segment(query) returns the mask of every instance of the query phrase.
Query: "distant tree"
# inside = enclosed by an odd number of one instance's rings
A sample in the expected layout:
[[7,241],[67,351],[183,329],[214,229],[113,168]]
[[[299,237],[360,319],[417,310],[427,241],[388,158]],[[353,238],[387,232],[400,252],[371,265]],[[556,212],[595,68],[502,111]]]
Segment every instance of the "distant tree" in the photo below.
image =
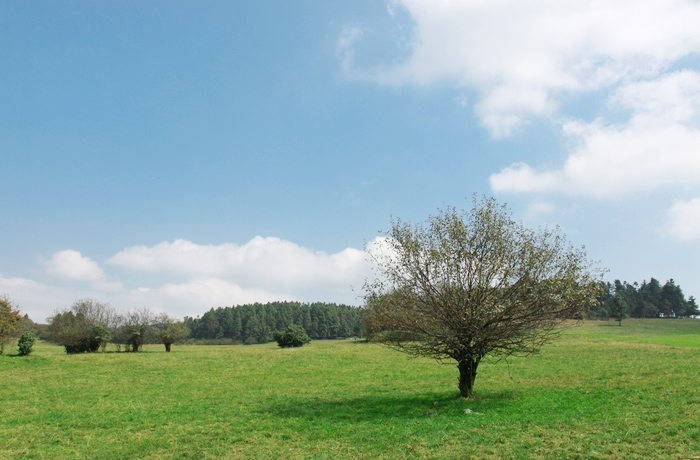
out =
[[661,286],[658,280],[652,277],[649,282],[643,282],[639,290],[641,297],[645,304],[647,313],[654,317],[658,317],[660,313],[666,313],[662,311]]
[[37,338],[42,338],[42,334],[45,334],[45,331],[48,325],[44,324],[40,324],[36,323],[32,320],[30,318],[26,313],[22,319],[22,324],[19,329],[23,332],[26,331],[30,331],[34,332]]
[[253,312],[247,319],[245,323],[243,328],[244,332],[244,343],[247,344],[264,343],[265,339],[265,331],[263,327],[260,319],[256,312]]
[[118,317],[110,305],[90,298],[76,300],[70,308],[57,313],[49,319],[49,324],[46,332],[48,340],[63,346],[68,354],[90,352],[96,352],[110,340],[110,330]]
[[676,285],[674,279],[669,279],[661,290],[661,299],[663,304],[668,306],[665,308],[670,316],[681,317],[690,316],[686,311],[688,306],[687,302],[680,286]]
[[25,331],[18,340],[18,352],[20,356],[25,356],[30,354],[33,350],[33,346],[37,338],[33,331]]
[[231,334],[229,338],[233,339],[235,341],[242,341],[242,323],[240,309],[235,309],[231,308],[232,312],[233,312],[232,316],[233,320],[232,321]]
[[589,319],[605,319],[609,318],[608,308],[614,295],[613,292],[613,285],[608,282],[601,281],[599,284],[599,295],[597,298],[597,302],[588,310],[587,315]]
[[201,338],[206,338],[211,339],[220,338],[219,335],[221,333],[221,329],[216,311],[212,308],[202,316],[201,321],[200,329],[201,333]]
[[474,197],[472,210],[460,212],[450,207],[429,218],[425,223],[413,226],[400,220],[394,221],[385,241],[385,251],[373,253],[378,273],[375,281],[366,285],[365,325],[374,338],[411,355],[456,360],[459,373],[459,389],[462,396],[471,396],[478,365],[488,355],[498,358],[516,354],[525,355],[534,353],[553,336],[566,319],[580,317],[587,306],[595,302],[599,292],[600,275],[587,260],[584,250],[572,248],[558,230],[533,231],[512,220],[506,207],[486,198],[480,202]]
[[614,297],[609,310],[610,316],[617,321],[620,327],[622,320],[628,317],[629,310],[627,302],[624,299],[623,294],[617,293]]
[[158,341],[164,344],[166,352],[170,352],[172,344],[179,342],[185,339],[189,336],[190,330],[184,323],[171,318],[164,314],[157,317],[154,324],[155,334]]
[[234,310],[229,308],[223,308],[219,307],[221,308],[217,308],[216,313],[219,319],[220,330],[219,334],[220,334],[222,338],[232,338],[233,334],[234,322]]
[[16,338],[21,327],[22,321],[22,317],[19,310],[6,295],[5,296],[0,297],[0,354],[4,353],[4,347]]
[[278,331],[274,333],[274,340],[276,340],[279,346],[283,348],[292,347],[300,347],[310,342],[310,339],[302,326],[294,324],[289,326],[284,331]]

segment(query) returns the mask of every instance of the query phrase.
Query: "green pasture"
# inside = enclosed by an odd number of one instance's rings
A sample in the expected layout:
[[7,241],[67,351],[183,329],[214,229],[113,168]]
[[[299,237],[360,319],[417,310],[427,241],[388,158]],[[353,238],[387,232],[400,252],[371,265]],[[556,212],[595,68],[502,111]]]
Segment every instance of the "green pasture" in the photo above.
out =
[[459,398],[456,365],[441,365],[431,360],[410,358],[383,346],[357,341],[316,341],[302,348],[281,350],[275,344],[242,346],[174,346],[171,354],[155,344],[136,354],[110,352],[67,356],[60,347],[39,343],[30,357],[0,355],[0,459],[548,459],[700,459],[700,320],[628,320],[618,327],[616,322],[591,322],[565,331],[560,340],[545,347],[539,355],[481,365],[477,378],[474,399]]

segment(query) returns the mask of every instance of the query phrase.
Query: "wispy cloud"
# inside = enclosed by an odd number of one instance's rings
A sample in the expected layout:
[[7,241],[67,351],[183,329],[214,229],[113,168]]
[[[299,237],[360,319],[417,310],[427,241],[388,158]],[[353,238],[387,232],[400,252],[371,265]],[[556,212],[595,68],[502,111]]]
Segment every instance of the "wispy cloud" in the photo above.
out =
[[341,64],[341,68],[345,73],[350,73],[354,67],[355,57],[354,45],[357,40],[359,40],[363,33],[361,28],[356,26],[345,26],[342,31],[341,34],[336,43],[336,50]]
[[669,220],[666,229],[670,235],[682,241],[696,240],[700,239],[700,197],[687,201],[676,201],[667,212]]

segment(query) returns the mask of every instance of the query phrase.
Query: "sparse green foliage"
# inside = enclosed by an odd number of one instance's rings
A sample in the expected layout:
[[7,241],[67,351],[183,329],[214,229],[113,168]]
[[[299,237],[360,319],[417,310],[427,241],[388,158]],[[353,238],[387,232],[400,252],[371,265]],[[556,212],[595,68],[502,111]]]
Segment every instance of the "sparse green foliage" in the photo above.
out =
[[290,347],[300,347],[310,342],[310,339],[302,326],[294,324],[289,326],[284,331],[276,331],[274,334],[274,338],[278,345],[283,348]]
[[25,331],[20,337],[18,341],[18,351],[19,355],[24,356],[29,355],[32,351],[35,342],[37,337],[32,331]]
[[19,310],[6,295],[5,296],[0,297],[0,354],[2,354],[5,346],[16,338],[22,322],[22,317]]
[[464,396],[470,396],[479,363],[488,355],[496,358],[536,353],[553,336],[565,319],[581,318],[586,307],[596,302],[601,274],[587,261],[584,250],[571,247],[557,229],[530,230],[512,220],[506,207],[487,197],[480,202],[474,197],[472,210],[460,212],[451,207],[431,217],[423,224],[413,226],[396,219],[381,251],[370,251],[378,273],[375,281],[366,285],[365,327],[374,338],[411,355],[431,357],[441,361],[450,358],[456,360],[459,371],[459,391]]

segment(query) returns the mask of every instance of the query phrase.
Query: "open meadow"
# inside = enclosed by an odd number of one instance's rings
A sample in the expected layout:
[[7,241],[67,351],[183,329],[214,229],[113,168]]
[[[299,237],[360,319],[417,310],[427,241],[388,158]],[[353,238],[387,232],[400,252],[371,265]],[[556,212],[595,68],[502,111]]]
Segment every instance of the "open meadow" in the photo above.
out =
[[162,345],[147,345],[142,353],[101,353],[68,356],[57,346],[39,342],[30,356],[0,355],[0,459],[566,459],[700,459],[700,320],[640,320],[628,319],[619,328],[616,322],[590,322],[567,330],[559,340],[545,347],[539,355],[481,364],[476,381],[474,399],[459,398],[456,365],[441,365],[432,360],[411,358],[383,346],[357,341],[316,341],[300,349],[279,349],[276,344],[219,346],[176,345],[166,354]]

